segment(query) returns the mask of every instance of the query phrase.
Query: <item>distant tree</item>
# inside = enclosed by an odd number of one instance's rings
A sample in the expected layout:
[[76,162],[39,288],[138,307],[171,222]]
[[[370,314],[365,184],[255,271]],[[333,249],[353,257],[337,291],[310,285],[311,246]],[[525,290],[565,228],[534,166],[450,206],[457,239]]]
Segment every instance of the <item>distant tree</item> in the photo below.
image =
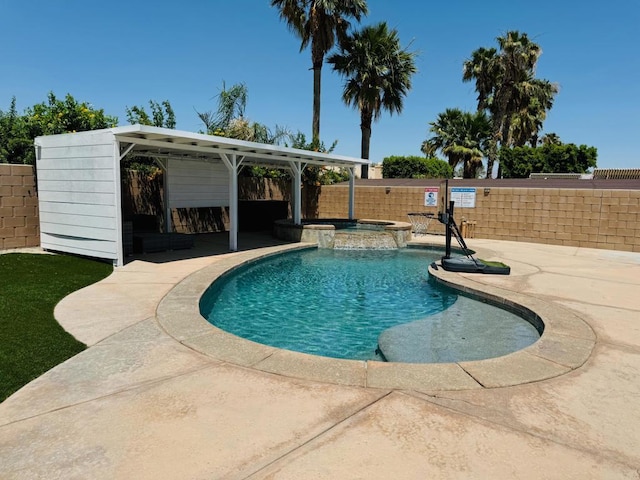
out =
[[234,84],[228,90],[223,80],[221,92],[217,95],[218,106],[216,112],[208,111],[203,113],[196,111],[198,116],[205,126],[205,133],[213,135],[224,136],[226,131],[230,126],[234,119],[244,119],[247,102],[248,92],[246,84],[242,83]]
[[0,112],[0,162],[35,164],[35,151],[33,147],[33,140],[39,136],[69,133],[113,127],[117,125],[117,118],[105,115],[103,109],[96,109],[86,102],[78,102],[68,93],[63,101],[59,99],[50,91],[46,101],[25,109],[23,116],[17,113],[14,97],[7,113]]
[[435,158],[428,158],[416,156],[391,156],[383,159],[382,166],[382,170],[383,178],[452,178],[453,174],[453,168],[445,161]]
[[251,121],[245,117],[245,113],[248,97],[248,89],[244,83],[233,84],[228,90],[223,81],[221,92],[217,96],[218,105],[216,111],[196,112],[205,127],[204,133],[242,140],[271,144],[281,144],[290,133],[286,128],[277,126],[272,130],[263,124]]
[[68,93],[63,100],[57,99],[52,91],[48,95],[48,101],[36,105],[26,110],[30,132],[34,136],[77,132],[115,127],[119,120],[115,117],[105,115],[103,109],[96,109],[90,104],[86,102],[79,102]]
[[436,156],[437,149],[435,145],[427,139],[427,140],[423,141],[420,148],[421,152],[428,158],[431,158]]
[[511,124],[509,137],[512,145],[517,146],[522,146],[528,143],[533,147],[537,146],[538,140],[538,135],[543,126],[548,111],[552,108],[555,96],[558,92],[558,86],[546,80],[532,78],[520,84],[518,94],[524,98],[519,100],[520,106],[513,115]]
[[199,119],[203,122],[205,129],[202,133],[213,135],[224,136],[225,131],[234,118],[243,118],[247,100],[247,88],[244,83],[234,84],[231,88],[227,89],[223,80],[221,92],[216,96],[218,105],[216,112],[212,111],[200,112],[196,110]]
[[531,173],[586,173],[589,169],[597,167],[597,148],[584,145],[577,146],[573,144],[556,144],[548,143],[536,148],[526,146],[500,149],[499,156],[503,168],[502,172],[504,178],[528,178]]
[[[454,172],[454,178],[471,178],[469,177],[464,177],[465,171],[464,173],[464,168],[465,167],[461,166],[457,168],[456,168]],[[484,177],[486,173],[484,166],[479,166],[475,172],[475,177],[472,177],[477,179],[484,178]]]
[[285,146],[296,149],[319,152],[322,153],[332,153],[337,145],[337,139],[328,147],[325,146],[324,142],[316,140],[308,142],[305,134],[299,131],[294,134],[288,135],[285,142]]
[[543,145],[553,144],[554,145],[561,145],[562,143],[559,136],[555,133],[551,132],[542,136],[540,139],[540,144]]
[[[337,169],[324,167],[316,165],[307,165],[304,169],[302,175],[302,182],[306,185],[315,186],[331,184],[349,180],[349,173],[344,169]],[[316,140],[308,142],[305,134],[299,131],[297,133],[288,135],[288,139],[285,143],[285,145],[292,148],[323,153],[332,153],[337,144],[336,140],[327,148],[323,142]]]
[[473,52],[470,59],[464,62],[463,71],[463,81],[475,81],[479,110],[487,111],[490,115],[492,124],[492,135],[487,147],[487,177],[491,177],[494,163],[497,159],[498,145],[506,147],[533,142],[541,128],[547,112],[552,106],[558,87],[550,81],[535,79],[535,68],[542,51],[539,45],[529,39],[527,34],[516,31],[510,31],[496,39],[500,48],[480,48]]
[[29,137],[24,117],[17,112],[16,105],[16,98],[12,97],[9,109],[6,113],[0,110],[0,163],[8,163],[17,164],[28,163],[26,161],[32,153],[33,149],[33,139]]
[[505,148],[500,149],[499,154],[499,159],[502,169],[501,173],[503,178],[528,178],[531,173],[544,172],[546,169],[546,165],[539,149],[526,146],[521,147]]
[[[416,72],[415,60],[416,54],[401,47],[397,30],[389,30],[385,22],[372,26],[368,26],[348,36],[341,42],[339,52],[328,58],[328,63],[333,65],[334,70],[346,77],[343,93],[343,102],[360,110],[361,142],[361,158],[369,159],[372,120],[378,120],[383,110],[393,113],[401,113],[404,99],[411,87],[411,78]],[[362,165],[362,178],[368,178],[368,166]]]
[[444,112],[439,114],[435,122],[430,123],[430,132],[434,135],[423,143],[423,148],[427,148],[439,150],[448,158],[449,164],[454,170],[462,162],[464,178],[475,178],[477,170],[482,166],[482,160],[491,136],[491,124],[484,112],[480,111],[474,113],[464,112],[459,109],[448,109]]
[[[175,114],[169,101],[165,100],[160,103],[153,100],[149,100],[149,105],[151,112],[151,117],[147,112],[144,106],[140,106],[126,107],[127,121],[132,125],[138,124],[173,129],[176,127],[176,121]],[[160,170],[154,159],[149,157],[141,157],[134,154],[126,155],[123,161],[123,168],[131,170],[135,170],[150,175],[158,174]]]
[[153,100],[149,100],[149,103],[151,111],[151,117],[148,115],[143,106],[126,107],[127,121],[132,125],[137,124],[153,126],[166,128],[175,129],[176,125],[176,121],[175,114],[168,99],[160,103]]
[[324,57],[333,47],[337,40],[342,41],[346,36],[350,26],[349,19],[353,19],[359,22],[362,16],[367,15],[368,11],[366,0],[271,0],[271,5],[279,9],[281,19],[285,21],[293,33],[300,38],[301,42],[300,52],[310,45],[313,71],[313,103],[312,142],[319,142],[320,135],[321,70],[324,62]]
[[554,145],[550,144],[539,147],[545,161],[546,167],[545,171],[563,173],[561,172],[578,173],[586,173],[591,169],[597,167],[597,149],[594,147],[589,147],[585,145],[578,146],[574,144],[570,144]]

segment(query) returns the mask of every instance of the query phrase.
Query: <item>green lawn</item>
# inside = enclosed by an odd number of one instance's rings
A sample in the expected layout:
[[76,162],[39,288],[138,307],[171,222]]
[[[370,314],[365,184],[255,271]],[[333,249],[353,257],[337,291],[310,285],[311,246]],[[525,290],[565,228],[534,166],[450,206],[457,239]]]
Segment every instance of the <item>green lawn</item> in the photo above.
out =
[[71,337],[54,319],[53,312],[55,305],[68,294],[108,276],[113,270],[112,265],[71,256],[15,253],[0,255],[0,402],[24,385],[56,365],[85,349],[85,345]]

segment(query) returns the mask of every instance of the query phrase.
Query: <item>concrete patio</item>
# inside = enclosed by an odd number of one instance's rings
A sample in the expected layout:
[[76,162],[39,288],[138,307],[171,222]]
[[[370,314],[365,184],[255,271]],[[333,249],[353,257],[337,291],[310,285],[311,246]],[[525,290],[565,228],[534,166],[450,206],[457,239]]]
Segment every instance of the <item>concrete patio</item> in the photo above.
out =
[[[241,252],[225,253],[226,237],[203,237],[195,250],[148,255],[133,260],[106,279],[66,297],[56,308],[55,316],[68,331],[91,347],[21,389],[0,405],[0,478],[5,479],[195,479],[290,479],[475,478],[640,479],[640,254],[557,246],[474,239],[468,242],[485,260],[498,259],[512,266],[511,276],[448,274],[446,280],[471,289],[508,295],[525,303],[534,301],[543,318],[571,317],[587,327],[579,332],[569,329],[558,333],[584,356],[569,367],[564,346],[549,357],[542,349],[518,360],[521,372],[541,362],[555,374],[515,381],[495,375],[490,385],[470,366],[450,366],[463,370],[471,383],[448,388],[444,382],[436,385],[410,365],[399,366],[393,382],[357,385],[345,380],[353,372],[319,360],[306,363],[266,347],[246,349],[240,344],[223,353],[211,334],[189,320],[198,299],[185,291],[191,311],[165,302],[208,269],[235,262],[256,247],[268,252],[288,247],[265,237],[240,238]],[[420,236],[417,242],[440,243],[441,237]]]

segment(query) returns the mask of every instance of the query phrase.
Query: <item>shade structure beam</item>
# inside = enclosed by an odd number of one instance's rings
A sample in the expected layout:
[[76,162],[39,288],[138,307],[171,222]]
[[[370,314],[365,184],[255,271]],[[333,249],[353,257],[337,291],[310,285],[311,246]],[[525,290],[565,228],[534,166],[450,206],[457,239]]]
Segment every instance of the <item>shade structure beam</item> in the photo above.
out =
[[135,144],[131,143],[133,144],[128,145],[124,152],[123,151],[120,155],[119,161],[122,161],[126,156],[135,146]]
[[289,164],[292,174],[292,216],[294,224],[299,225],[302,223],[301,206],[301,201],[302,177],[302,173],[306,167],[306,165],[299,161],[290,161]]
[[349,179],[349,197],[348,214],[348,218],[352,220],[354,219],[355,203],[355,167],[351,166],[353,167],[348,167]]
[[238,218],[238,173],[244,159],[244,156],[239,156],[235,154],[221,154],[220,157],[227,168],[229,173],[229,214],[230,222],[229,245],[229,249],[232,251],[238,251],[238,229],[239,225]]
[[[121,204],[122,193],[121,176],[121,160],[131,149],[127,149],[121,156],[121,146],[119,141],[114,136],[112,145],[113,151],[112,162],[113,160],[113,180],[114,182],[113,187],[114,195],[117,200],[116,205]],[[124,265],[123,219],[122,208],[115,208],[115,217],[116,249],[116,258],[113,259],[113,263],[114,267],[118,267]],[[42,153],[38,149],[37,154]]]
[[172,232],[173,228],[171,212],[171,208],[169,190],[169,183],[168,179],[169,175],[169,158],[154,158],[155,163],[156,162],[163,172],[163,199],[165,214],[165,232],[167,233]]
[[[188,134],[192,139],[184,138],[184,132],[180,132],[182,136],[176,135],[176,131],[154,127],[136,125],[127,127],[118,127],[116,134],[120,141],[133,144],[139,148],[146,148],[149,153],[161,153],[169,151],[179,151],[185,153],[191,153],[210,157],[214,159],[220,158],[221,154],[235,155],[256,159],[261,164],[271,163],[278,164],[286,164],[290,161],[299,161],[316,165],[349,166],[355,163],[362,164],[369,162],[346,157],[311,151],[301,151],[270,145],[196,134]],[[135,132],[127,132],[127,130],[140,130]],[[163,136],[157,136],[158,132],[162,132]]]

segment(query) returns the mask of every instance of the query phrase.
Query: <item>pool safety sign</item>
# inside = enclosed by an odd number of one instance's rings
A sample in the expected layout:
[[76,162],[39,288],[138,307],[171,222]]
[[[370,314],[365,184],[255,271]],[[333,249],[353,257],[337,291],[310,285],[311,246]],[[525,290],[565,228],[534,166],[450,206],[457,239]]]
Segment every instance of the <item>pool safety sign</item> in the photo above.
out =
[[454,200],[454,208],[475,208],[476,204],[476,189],[474,188],[452,187],[451,189],[450,200]]
[[431,187],[429,188],[425,188],[425,196],[424,205],[428,207],[437,207],[438,203],[438,195],[439,187]]

